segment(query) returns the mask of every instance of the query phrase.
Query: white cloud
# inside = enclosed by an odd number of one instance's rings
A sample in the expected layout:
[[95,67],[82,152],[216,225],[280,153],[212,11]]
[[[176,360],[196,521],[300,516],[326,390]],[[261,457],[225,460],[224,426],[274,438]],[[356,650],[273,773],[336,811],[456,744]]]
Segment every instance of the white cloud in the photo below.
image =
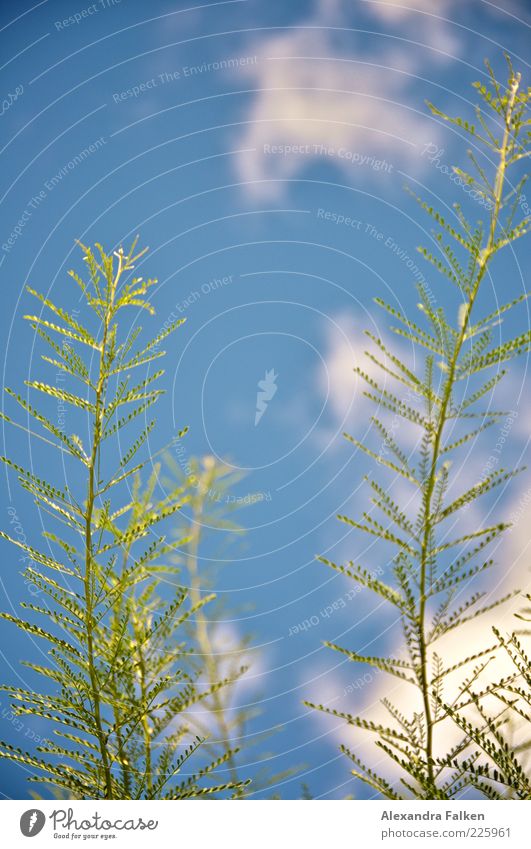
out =
[[[282,183],[269,181],[287,180],[301,173],[319,156],[336,165],[348,183],[374,171],[371,158],[392,168],[403,167],[418,170],[426,163],[419,155],[425,142],[437,142],[437,127],[428,119],[415,87],[417,73],[426,69],[426,55],[408,39],[414,17],[414,40],[436,49],[429,54],[433,62],[450,58],[460,47],[453,28],[442,20],[395,4],[364,3],[357,11],[394,25],[391,34],[405,38],[385,41],[385,53],[367,50],[368,39],[348,29],[360,22],[346,5],[318,0],[312,12],[295,28],[260,41],[256,49],[260,57],[257,64],[246,71],[257,91],[246,118],[249,122],[238,141],[240,147],[247,149],[238,159],[239,177],[248,183],[248,193],[275,198],[283,193]],[[435,14],[454,5],[453,0],[439,0],[423,5]],[[272,153],[263,145],[298,146],[300,152]],[[331,156],[315,149],[322,145],[333,150]]]

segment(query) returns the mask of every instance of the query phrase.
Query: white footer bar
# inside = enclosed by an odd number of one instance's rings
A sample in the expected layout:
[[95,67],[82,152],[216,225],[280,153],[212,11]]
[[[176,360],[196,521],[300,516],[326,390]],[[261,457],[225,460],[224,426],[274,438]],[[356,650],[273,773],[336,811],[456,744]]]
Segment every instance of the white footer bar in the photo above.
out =
[[531,846],[531,809],[528,802],[402,802],[398,803],[350,801],[102,801],[37,801],[34,807],[26,801],[2,801],[2,828],[0,842],[7,849],[24,846],[37,848],[79,845],[116,848],[153,847],[157,849],[265,849],[359,849],[378,847],[432,847],[436,849],[447,847],[527,849]]

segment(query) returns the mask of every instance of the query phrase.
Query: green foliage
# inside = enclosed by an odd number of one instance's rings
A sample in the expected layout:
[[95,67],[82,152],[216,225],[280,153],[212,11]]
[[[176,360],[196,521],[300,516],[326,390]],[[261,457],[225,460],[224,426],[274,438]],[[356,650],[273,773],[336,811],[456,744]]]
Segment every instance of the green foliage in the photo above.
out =
[[[489,65],[490,86],[476,85],[484,103],[476,109],[477,124],[449,117],[431,105],[432,114],[453,124],[472,137],[475,146],[486,148],[488,161],[496,165],[491,178],[470,153],[474,175],[457,170],[488,202],[488,220],[472,225],[457,204],[453,223],[422,201],[418,202],[437,224],[434,236],[440,257],[423,248],[420,253],[457,288],[456,321],[436,301],[425,283],[418,286],[420,320],[416,323],[400,310],[376,298],[393,320],[392,330],[414,347],[416,368],[410,368],[375,335],[367,334],[377,350],[366,353],[391,379],[384,385],[360,368],[354,369],[367,385],[365,395],[379,407],[418,432],[419,440],[416,458],[400,447],[396,427],[392,432],[375,416],[372,421],[383,440],[380,451],[347,435],[352,443],[412,488],[410,503],[419,503],[416,515],[410,514],[391,497],[388,482],[369,479],[372,507],[358,521],[343,515],[338,519],[393,548],[392,575],[388,583],[372,578],[368,570],[350,562],[346,567],[322,560],[379,596],[394,609],[403,627],[403,654],[399,659],[370,657],[330,644],[354,663],[366,663],[409,684],[421,709],[406,717],[386,698],[383,703],[391,719],[390,727],[308,702],[310,706],[343,718],[350,725],[369,731],[401,775],[395,786],[344,746],[343,751],[354,765],[352,773],[385,798],[449,799],[472,785],[490,797],[487,766],[479,767],[477,747],[483,750],[508,785],[525,798],[530,784],[498,728],[499,717],[490,718],[482,705],[483,692],[472,694],[470,687],[491,654],[502,646],[520,672],[527,661],[516,637],[504,641],[498,633],[496,643],[446,669],[436,653],[435,644],[444,635],[507,600],[507,596],[482,606],[483,592],[474,592],[464,603],[459,592],[493,563],[485,549],[497,542],[507,526],[499,523],[454,536],[454,523],[465,508],[510,479],[516,471],[500,469],[480,479],[476,485],[450,501],[447,490],[452,482],[450,458],[464,445],[507,414],[491,409],[491,394],[505,372],[499,367],[530,348],[531,330],[495,344],[493,332],[507,314],[529,297],[525,294],[481,317],[479,294],[496,254],[530,231],[529,216],[515,224],[520,189],[507,187],[506,171],[528,155],[530,138],[528,110],[531,90],[523,90],[509,62],[509,80],[505,89],[496,81]],[[450,715],[465,734],[465,741],[443,761],[435,758],[435,738]],[[475,665],[456,703],[448,704],[447,675]],[[473,702],[480,711],[488,733],[483,736],[466,718],[461,709]],[[495,689],[499,699],[525,698],[506,684]],[[472,743],[476,745],[467,765],[458,758]],[[494,370],[481,385],[472,378],[488,369]],[[373,517],[380,510],[382,521]]]
[[189,706],[211,697],[229,681],[213,681],[207,689],[198,687],[188,663],[189,651],[180,634],[185,623],[198,616],[208,597],[187,604],[185,591],[178,589],[170,600],[159,597],[160,578],[176,572],[163,564],[178,543],[166,541],[159,524],[179,511],[186,496],[183,487],[174,487],[161,501],[155,498],[157,466],[142,491],[139,474],[147,462],[137,458],[155,424],[152,419],[139,434],[129,427],[155,403],[162,391],[155,387],[162,370],[135,379],[134,370],[164,356],[160,344],[182,322],[176,322],[143,347],[134,348],[142,328],[125,333],[121,315],[128,307],[154,314],[146,295],[156,281],[134,275],[133,268],[146,251],[136,252],[136,240],[127,254],[122,248],[108,255],[99,244],[93,249],[81,245],[89,281],[71,272],[81,291],[87,325],[32,290],[51,319],[32,314],[25,317],[54,354],[42,359],[65,373],[75,393],[34,379],[26,382],[32,393],[57,400],[83,415],[83,433],[89,434],[87,444],[75,433],[67,434],[17,393],[7,391],[47,434],[43,440],[77,466],[71,480],[83,482],[79,492],[68,484],[62,488],[31,473],[6,457],[3,461],[16,472],[21,486],[33,496],[37,505],[61,523],[61,535],[45,531],[51,555],[11,538],[29,559],[23,576],[38,588],[43,604],[22,603],[29,618],[0,614],[31,637],[44,641],[49,659],[44,665],[25,664],[48,683],[43,693],[5,685],[16,716],[30,715],[46,720],[54,730],[53,741],[40,745],[35,755],[1,743],[0,756],[30,767],[32,781],[53,785],[70,798],[93,799],[189,798],[240,792],[244,782],[213,782],[211,773],[233,756],[229,749],[204,766],[195,768],[188,763],[203,741],[191,738],[184,715]]

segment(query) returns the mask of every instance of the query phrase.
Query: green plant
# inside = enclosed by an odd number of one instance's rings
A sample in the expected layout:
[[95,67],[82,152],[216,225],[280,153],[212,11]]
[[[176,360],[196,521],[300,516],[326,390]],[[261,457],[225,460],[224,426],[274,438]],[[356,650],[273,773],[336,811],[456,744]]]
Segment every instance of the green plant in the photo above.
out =
[[[186,593],[180,589],[167,601],[159,597],[159,576],[170,568],[161,564],[179,543],[168,543],[156,526],[179,511],[185,494],[178,487],[158,502],[154,495],[156,468],[142,494],[138,475],[148,461],[137,461],[156,423],[153,419],[139,432],[131,433],[125,448],[118,440],[155,404],[162,391],[153,387],[164,371],[153,371],[135,383],[134,373],[164,355],[160,345],[183,321],[175,321],[144,346],[135,350],[141,326],[125,334],[122,313],[129,307],[154,313],[146,295],[156,281],[132,274],[134,266],[146,251],[136,252],[136,239],[128,253],[121,248],[108,255],[99,244],[95,250],[81,245],[88,271],[88,283],[74,272],[69,272],[79,287],[88,325],[30,288],[52,317],[26,316],[35,332],[52,350],[42,358],[80,387],[79,394],[34,379],[26,382],[30,390],[66,405],[83,418],[88,445],[75,433],[68,434],[16,392],[6,390],[47,435],[29,432],[78,468],[72,470],[73,485],[55,486],[5,457],[4,462],[16,472],[21,486],[33,496],[39,508],[61,523],[62,533],[43,532],[52,553],[45,553],[2,533],[3,537],[23,549],[30,562],[23,573],[46,600],[41,605],[23,602],[22,607],[35,615],[37,623],[6,613],[0,614],[31,636],[49,644],[49,662],[41,666],[29,661],[26,666],[50,684],[46,693],[4,685],[13,700],[13,714],[43,717],[54,729],[54,742],[38,746],[37,755],[0,743],[0,756],[25,765],[34,773],[29,780],[54,785],[70,797],[91,799],[184,798],[240,789],[242,783],[209,784],[211,770],[229,758],[228,753],[184,778],[182,773],[201,740],[187,741],[181,714],[203,696],[182,666],[189,654],[177,633],[181,626],[200,611],[208,598],[186,607]],[[137,478],[131,494],[127,488]]]
[[[399,324],[391,329],[407,340],[419,354],[421,367],[410,367],[375,334],[366,333],[376,348],[366,354],[399,388],[395,393],[361,369],[355,369],[368,386],[365,395],[381,409],[420,431],[418,456],[409,457],[385,423],[375,415],[371,420],[384,441],[385,452],[346,435],[356,447],[414,488],[420,506],[416,515],[411,515],[394,500],[387,484],[368,478],[373,506],[384,516],[380,521],[368,510],[360,522],[341,515],[341,521],[393,547],[392,583],[385,583],[354,562],[344,566],[320,559],[392,605],[401,621],[404,638],[404,657],[367,657],[334,644],[327,644],[356,663],[366,663],[409,684],[418,693],[419,709],[405,717],[389,699],[383,700],[391,721],[389,726],[309,702],[309,706],[342,718],[350,725],[373,733],[381,750],[400,768],[401,780],[396,785],[374,771],[356,753],[342,747],[354,765],[353,774],[386,798],[453,798],[463,787],[459,768],[452,775],[435,759],[434,736],[448,712],[443,710],[445,681],[450,673],[493,651],[491,647],[448,668],[432,647],[444,635],[506,600],[480,605],[484,592],[474,592],[465,602],[458,598],[460,591],[494,562],[481,556],[508,526],[500,522],[453,538],[449,527],[467,506],[509,480],[517,470],[496,469],[457,497],[446,496],[452,479],[450,457],[507,414],[491,409],[491,395],[506,371],[499,367],[530,348],[530,330],[498,343],[493,334],[507,312],[525,300],[527,293],[485,315],[478,316],[480,290],[498,252],[530,231],[530,217],[515,223],[523,181],[507,186],[506,171],[528,156],[530,135],[527,109],[531,92],[520,88],[520,75],[514,73],[509,61],[509,79],[506,89],[499,85],[489,64],[489,85],[475,84],[484,104],[476,109],[477,125],[448,116],[430,104],[432,113],[462,130],[495,166],[492,178],[470,151],[474,174],[455,168],[460,177],[478,193],[489,210],[487,223],[471,224],[457,204],[453,224],[427,204],[419,202],[440,228],[435,235],[439,257],[424,248],[420,252],[457,289],[456,321],[452,321],[443,307],[435,304],[426,284],[418,285],[422,322],[418,323],[380,299],[375,300]],[[474,377],[489,369],[496,369],[483,383]],[[483,399],[488,401],[485,411],[477,404]]]

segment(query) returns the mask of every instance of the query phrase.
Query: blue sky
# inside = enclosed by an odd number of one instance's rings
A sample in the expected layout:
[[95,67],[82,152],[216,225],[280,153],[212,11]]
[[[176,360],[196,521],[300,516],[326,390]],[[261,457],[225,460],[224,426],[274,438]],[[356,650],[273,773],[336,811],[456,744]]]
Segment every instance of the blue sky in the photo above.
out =
[[[403,186],[407,185],[444,209],[457,200],[473,219],[486,213],[447,176],[450,164],[464,164],[465,146],[458,133],[427,113],[426,98],[451,112],[470,113],[474,100],[473,80],[485,78],[484,56],[503,74],[503,49],[526,75],[529,71],[529,4],[524,0],[495,3],[428,0],[422,3],[325,0],[286,3],[245,0],[197,5],[177,2],[40,2],[33,7],[5,0],[0,12],[3,48],[0,257],[3,291],[2,329],[3,383],[17,388],[30,375],[44,374],[39,345],[21,318],[31,305],[25,282],[75,309],[76,300],[65,271],[80,264],[75,239],[113,246],[139,236],[150,249],[141,270],[159,279],[153,301],[158,314],[142,324],[152,333],[177,314],[188,319],[169,345],[154,451],[186,424],[185,456],[214,454],[247,471],[237,493],[262,492],[268,496],[242,511],[240,519],[248,529],[244,547],[234,547],[234,560],[218,571],[217,591],[253,609],[229,624],[240,633],[253,633],[252,667],[242,699],[261,704],[250,734],[278,726],[281,730],[261,748],[275,753],[273,771],[303,763],[300,774],[276,788],[284,798],[297,798],[304,780],[314,795],[327,799],[366,792],[352,783],[338,746],[348,733],[333,721],[308,713],[302,698],[369,710],[381,693],[379,680],[360,685],[365,669],[350,666],[321,646],[325,638],[375,655],[390,646],[396,634],[386,612],[314,560],[317,553],[378,568],[386,556],[335,520],[336,513],[360,513],[368,498],[361,481],[368,465],[340,435],[346,430],[360,438],[367,432],[369,409],[351,369],[363,356],[365,327],[387,335],[385,318],[372,303],[375,295],[410,310],[416,304],[415,279],[425,278],[442,304],[454,309],[454,295],[414,251],[420,242],[431,243],[430,223]],[[499,553],[501,565],[495,585],[525,573],[527,482],[524,476],[489,505],[498,513],[519,515],[517,526]],[[503,449],[508,468],[525,458],[530,408],[526,392],[526,362],[518,363],[502,391],[505,406],[516,413]],[[485,287],[485,304],[508,300],[523,292],[528,247],[522,242],[498,263]],[[43,518],[10,477],[1,476],[4,502],[15,510],[28,540],[37,543]],[[49,475],[57,472],[46,453],[17,432],[4,431],[5,453]],[[4,676],[17,680],[19,659],[36,652],[30,642],[2,624]],[[25,592],[12,549],[3,544],[2,609],[10,609]],[[480,472],[499,435],[475,444],[460,460],[460,480]],[[21,769],[3,765],[1,792],[15,798],[28,793]],[[255,426],[258,385],[273,370],[276,390]],[[18,732],[5,713],[3,735],[16,745],[43,731],[37,725]],[[524,306],[509,329],[527,326],[529,319]],[[410,451],[415,447],[410,433],[403,434]]]

